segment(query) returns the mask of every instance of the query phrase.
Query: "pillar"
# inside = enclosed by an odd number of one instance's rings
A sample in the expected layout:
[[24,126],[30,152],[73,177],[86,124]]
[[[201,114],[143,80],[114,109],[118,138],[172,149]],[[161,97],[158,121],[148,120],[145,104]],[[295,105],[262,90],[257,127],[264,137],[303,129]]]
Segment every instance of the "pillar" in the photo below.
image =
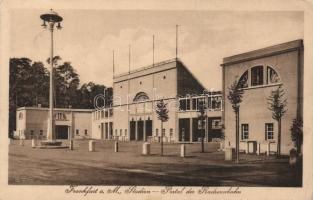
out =
[[73,141],[72,138],[69,142],[69,150],[73,150]]
[[138,141],[138,123],[136,119],[135,124],[135,140]]
[[150,155],[150,143],[146,142],[144,143],[143,144],[143,153],[142,151],[143,155]]
[[260,155],[261,149],[260,151],[261,146],[260,142],[257,142],[257,155]]
[[267,145],[267,156],[271,155],[270,154],[270,142],[268,142]]
[[188,118],[190,119],[190,123],[189,127],[190,125],[189,131],[190,129],[190,142],[194,141],[193,140],[193,136],[192,138],[193,134],[193,119],[192,118]]
[[90,152],[94,152],[95,150],[95,141],[91,140],[89,142],[89,150]]
[[143,123],[143,141],[146,142],[147,141],[146,132],[146,121],[144,118]]
[[118,141],[115,141],[114,144],[114,152],[118,152],[119,150],[119,146]]
[[32,140],[32,148],[36,148],[37,143],[36,145],[36,139],[34,137]]
[[180,155],[181,157],[185,157],[186,155],[186,148],[185,144],[181,144],[181,149],[180,147],[181,152],[180,150]]

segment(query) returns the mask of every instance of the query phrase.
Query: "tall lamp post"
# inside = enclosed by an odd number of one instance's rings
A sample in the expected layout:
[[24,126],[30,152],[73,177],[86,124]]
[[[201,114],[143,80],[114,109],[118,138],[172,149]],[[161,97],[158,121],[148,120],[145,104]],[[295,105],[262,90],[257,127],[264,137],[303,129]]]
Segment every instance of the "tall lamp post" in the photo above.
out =
[[54,86],[53,69],[53,36],[54,26],[56,25],[57,30],[62,28],[60,23],[64,19],[56,13],[56,12],[51,9],[48,13],[44,14],[43,13],[40,17],[43,21],[42,27],[46,29],[48,25],[51,35],[51,46],[50,65],[51,65],[50,70],[50,79],[49,98],[49,115],[47,133],[47,142],[52,142],[56,139],[55,134],[54,120],[53,111],[53,104],[54,106],[53,97]]

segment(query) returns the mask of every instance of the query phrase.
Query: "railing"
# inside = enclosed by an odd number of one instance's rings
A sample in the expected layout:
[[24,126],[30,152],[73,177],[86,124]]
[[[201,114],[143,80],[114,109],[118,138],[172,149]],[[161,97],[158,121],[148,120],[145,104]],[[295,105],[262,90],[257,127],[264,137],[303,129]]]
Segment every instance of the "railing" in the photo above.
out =
[[207,111],[221,111],[222,109],[222,101],[223,103],[222,95],[220,94],[217,94],[213,95],[207,95],[191,96],[183,97],[178,99],[179,103],[179,111],[199,111],[199,107],[200,103],[203,104],[203,101],[204,103]]

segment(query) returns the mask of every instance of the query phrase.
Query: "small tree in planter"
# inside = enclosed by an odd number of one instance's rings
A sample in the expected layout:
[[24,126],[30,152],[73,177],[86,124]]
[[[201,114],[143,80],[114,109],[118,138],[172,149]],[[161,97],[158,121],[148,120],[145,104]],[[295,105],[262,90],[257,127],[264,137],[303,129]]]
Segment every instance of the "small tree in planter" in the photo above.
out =
[[292,125],[290,129],[291,133],[291,138],[294,143],[297,150],[298,157],[302,152],[301,151],[301,147],[303,143],[303,122],[302,117],[296,117],[298,118],[294,119]]
[[163,122],[169,121],[167,120],[169,119],[168,112],[169,112],[167,108],[166,109],[167,104],[163,102],[165,101],[163,99],[159,101],[156,106],[156,112],[158,116],[158,118],[161,122],[161,156],[163,156],[163,135],[164,137],[163,128]]
[[272,91],[270,96],[268,98],[268,102],[269,106],[268,108],[271,112],[272,110],[272,118],[278,122],[278,132],[277,151],[277,156],[278,158],[281,154],[281,120],[284,115],[286,112],[287,100],[285,99],[284,98],[285,93],[282,87],[280,85],[277,89]]
[[232,105],[233,110],[235,114],[236,120],[236,163],[239,163],[239,112],[240,104],[242,101],[242,97],[244,92],[239,86],[237,80],[235,80],[232,85],[228,88],[229,92],[227,97],[230,102]]

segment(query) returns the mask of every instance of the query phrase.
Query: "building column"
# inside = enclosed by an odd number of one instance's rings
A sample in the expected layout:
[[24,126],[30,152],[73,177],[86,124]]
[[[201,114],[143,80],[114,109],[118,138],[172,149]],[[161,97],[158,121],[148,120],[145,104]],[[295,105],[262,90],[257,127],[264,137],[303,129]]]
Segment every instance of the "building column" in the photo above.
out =
[[208,135],[209,137],[208,128],[208,118],[206,113],[205,124],[205,141],[208,142],[209,142]]
[[146,142],[147,141],[146,132],[146,121],[144,116],[143,125],[143,141]]
[[190,142],[192,142],[193,138],[193,118],[189,118],[190,120],[190,125],[189,123],[190,129],[189,127],[190,135]]
[[71,130],[70,126],[66,126],[68,127],[68,140],[69,140],[73,139],[70,137],[72,137]]
[[135,140],[138,141],[138,123],[136,118],[135,125]]

